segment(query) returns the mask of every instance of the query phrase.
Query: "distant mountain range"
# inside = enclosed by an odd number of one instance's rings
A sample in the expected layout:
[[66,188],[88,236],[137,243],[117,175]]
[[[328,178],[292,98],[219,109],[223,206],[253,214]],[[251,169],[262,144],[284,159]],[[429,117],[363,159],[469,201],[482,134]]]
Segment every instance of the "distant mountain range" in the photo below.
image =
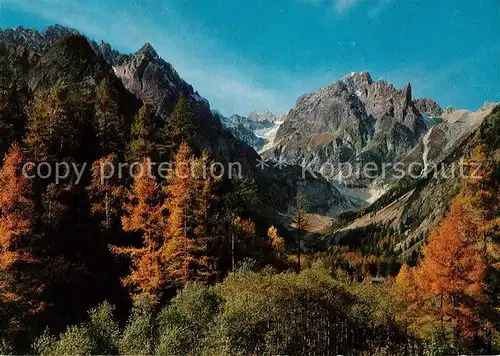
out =
[[248,117],[235,114],[229,117],[224,117],[221,113],[214,111],[214,114],[218,115],[222,122],[235,136],[251,145],[258,153],[272,146],[278,129],[283,122],[286,115],[275,116],[272,112],[266,111],[262,114],[258,114],[255,112],[250,113]]
[[[376,224],[386,224],[406,235],[408,239],[400,244],[402,250],[410,250],[443,216],[460,180],[437,180],[429,176],[434,166],[443,163],[449,170],[458,157],[466,157],[475,145],[484,143],[484,136],[497,134],[498,127],[498,110],[494,104],[487,104],[477,112],[442,108],[432,99],[413,98],[411,83],[400,89],[383,80],[373,80],[369,73],[352,73],[315,92],[299,97],[294,107],[287,114],[277,115],[267,111],[262,114],[251,113],[247,116],[235,115],[227,117],[211,109],[209,102],[178,74],[171,64],[162,59],[149,42],[134,54],[121,54],[105,42],[88,41],[76,30],[55,24],[41,33],[35,30],[22,28],[0,30],[0,54],[9,59],[9,65],[34,93],[48,85],[79,82],[95,87],[96,78],[107,76],[114,78],[116,88],[124,107],[149,104],[160,119],[167,120],[176,102],[183,96],[195,110],[198,122],[195,144],[197,150],[207,150],[212,157],[222,162],[241,162],[247,178],[257,183],[259,204],[255,209],[264,218],[271,216],[285,224],[289,223],[289,213],[295,210],[295,198],[303,194],[309,197],[311,211],[330,218],[346,211],[357,210],[375,201],[376,211],[384,211],[382,216],[372,211],[336,231],[325,233],[329,241],[344,238],[357,229]],[[375,164],[376,177],[347,176],[346,165],[363,165]],[[419,166],[418,178],[397,179],[392,167],[400,162],[405,168]],[[266,159],[266,170],[256,165]]]

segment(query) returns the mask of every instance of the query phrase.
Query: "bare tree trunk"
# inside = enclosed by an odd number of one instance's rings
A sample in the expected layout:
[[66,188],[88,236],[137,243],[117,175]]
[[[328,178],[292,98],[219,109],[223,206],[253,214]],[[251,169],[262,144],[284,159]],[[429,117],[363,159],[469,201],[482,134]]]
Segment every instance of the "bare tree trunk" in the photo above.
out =
[[109,229],[110,227],[109,214],[109,204],[108,193],[106,190],[105,197],[105,213],[106,229],[110,230]]
[[235,266],[235,238],[234,231],[232,231],[231,240],[231,255],[232,269],[234,272]]

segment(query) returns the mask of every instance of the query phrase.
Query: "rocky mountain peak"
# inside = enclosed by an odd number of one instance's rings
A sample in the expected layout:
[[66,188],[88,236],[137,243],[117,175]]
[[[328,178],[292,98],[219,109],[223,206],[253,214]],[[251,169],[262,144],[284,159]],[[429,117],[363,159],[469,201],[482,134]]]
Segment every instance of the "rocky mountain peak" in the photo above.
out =
[[269,110],[265,110],[262,114],[257,113],[256,111],[253,111],[247,116],[251,119],[257,121],[266,121],[273,122],[277,121],[277,119],[278,117]]
[[186,98],[194,107],[198,107],[203,113],[203,116],[211,117],[208,101],[200,96],[189,84],[182,79],[170,63],[161,58],[150,43],[146,43],[134,54],[126,57],[122,63],[113,67],[116,75],[119,77],[127,88],[145,102],[155,108],[158,115],[166,118],[170,113],[175,103],[182,97]]
[[146,42],[136,53],[136,55],[140,55],[147,56],[149,59],[154,60],[158,60],[161,58],[160,57],[152,45],[148,42]]
[[49,38],[53,40],[55,40],[62,37],[72,35],[78,35],[80,34],[77,30],[73,29],[57,24],[56,25],[50,26],[49,26],[44,30],[43,35],[44,37]]
[[405,99],[404,105],[405,107],[409,106],[412,102],[412,90],[411,85],[409,82],[403,90],[403,94]]
[[349,84],[358,88],[364,88],[372,84],[373,82],[372,78],[369,72],[351,72],[351,73],[341,78],[340,82],[341,81],[347,84]]
[[[374,81],[368,72],[348,74],[336,82],[313,93],[301,96],[294,107],[287,115],[283,124],[279,127],[272,147],[264,152],[264,156],[291,164],[306,165],[312,169],[322,173],[323,167],[328,171],[323,173],[334,181],[338,175],[337,167],[346,162],[362,162],[391,163],[402,157],[417,144],[428,129],[422,115],[413,104],[411,84],[407,84],[402,90],[383,80]],[[363,183],[355,178],[351,183],[358,185]]]

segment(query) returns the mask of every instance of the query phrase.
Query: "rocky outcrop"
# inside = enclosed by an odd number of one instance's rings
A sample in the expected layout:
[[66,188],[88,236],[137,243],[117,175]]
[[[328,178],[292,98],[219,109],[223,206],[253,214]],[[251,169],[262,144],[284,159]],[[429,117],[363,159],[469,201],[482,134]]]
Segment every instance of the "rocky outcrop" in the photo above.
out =
[[261,114],[257,113],[256,111],[252,111],[249,115],[249,118],[254,121],[265,121],[273,123],[274,122],[279,122],[283,121],[286,115],[287,114],[284,114],[276,115],[271,112],[272,111],[266,110]]
[[[442,112],[440,122],[436,122],[426,133],[418,143],[406,157],[401,160],[405,167],[412,165],[422,167],[422,176],[423,176],[440,164],[443,160],[465,140],[481,125],[484,120],[492,111],[497,104],[490,103],[486,103],[483,107],[476,112],[472,112],[465,110],[460,110],[448,109]],[[392,171],[388,176],[390,179]]]

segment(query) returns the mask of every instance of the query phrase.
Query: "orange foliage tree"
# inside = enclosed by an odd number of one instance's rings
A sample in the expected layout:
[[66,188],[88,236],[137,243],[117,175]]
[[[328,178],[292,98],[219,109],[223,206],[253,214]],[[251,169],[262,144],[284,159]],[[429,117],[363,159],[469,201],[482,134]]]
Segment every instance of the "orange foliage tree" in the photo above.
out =
[[478,233],[482,240],[486,261],[491,268],[495,269],[498,275],[500,271],[500,193],[498,178],[495,178],[494,169],[483,146],[477,146],[466,164],[469,166],[468,177],[465,181],[463,189],[464,194],[468,199],[467,204],[476,215],[476,218],[481,221],[478,225]]
[[210,274],[208,249],[212,239],[208,230],[209,211],[211,198],[211,176],[207,174],[208,162],[205,156],[200,159],[195,159],[189,147],[183,142],[175,156],[175,170],[171,170],[166,178],[164,190],[150,173],[151,159],[145,159],[141,166],[142,175],[137,175],[124,208],[126,213],[122,218],[123,231],[140,233],[142,237],[141,247],[113,247],[114,252],[130,256],[132,260],[131,274],[124,279],[125,284],[131,286],[134,292],[145,292],[158,295],[167,288],[176,287],[193,280],[206,280]]
[[485,300],[484,290],[485,286],[483,282],[485,267],[477,234],[477,225],[461,198],[457,198],[452,204],[449,214],[444,220],[439,228],[433,232],[429,243],[424,250],[424,258],[419,268],[418,279],[423,290],[439,300],[439,315],[441,321],[449,320],[453,329],[455,342],[459,342],[461,338],[471,338],[479,321],[478,304]]
[[424,258],[416,269],[411,269],[405,266],[401,269],[397,281],[402,293],[410,304],[408,310],[416,323],[418,329],[425,330],[430,326],[434,330],[438,330],[444,341],[449,344],[450,334],[452,338],[454,347],[458,349],[463,341],[472,337],[480,330],[480,312],[485,299],[485,285],[483,281],[485,268],[480,240],[478,238],[478,222],[475,215],[468,209],[466,199],[460,196],[453,201],[448,215],[437,229],[432,232],[429,243],[423,250]]
[[122,218],[122,227],[125,232],[138,232],[142,238],[142,243],[140,247],[129,247],[125,248],[117,247],[112,248],[113,252],[130,256],[132,260],[131,273],[124,280],[124,284],[131,287],[134,292],[156,293],[164,286],[166,277],[161,270],[160,250],[164,242],[164,232],[166,228],[166,222],[163,213],[163,195],[159,185],[154,177],[148,173],[152,162],[148,159],[144,159],[141,164],[135,177],[134,183],[124,207],[126,213]]
[[43,305],[38,298],[43,289],[43,283],[36,278],[36,273],[25,273],[37,263],[31,249],[31,243],[34,238],[33,229],[33,222],[35,218],[35,206],[32,196],[32,181],[21,172],[25,159],[21,149],[15,142],[3,160],[3,166],[0,170],[0,298],[5,302],[14,302],[19,306],[28,304],[28,310],[32,312],[40,310]]
[[286,247],[284,238],[282,237],[278,234],[278,230],[273,226],[272,226],[268,228],[267,234],[268,238],[271,245],[274,250],[277,254],[279,256],[283,256],[285,253],[285,249]]
[[170,171],[165,189],[167,196],[165,206],[169,213],[167,221],[167,237],[163,252],[163,256],[167,264],[171,281],[175,284],[181,284],[191,280],[202,280],[207,278],[209,274],[209,260],[206,252],[212,238],[208,235],[207,226],[209,203],[210,205],[212,179],[208,171],[208,160],[205,154],[201,159],[195,159],[191,150],[187,144],[182,142],[174,158],[175,170]]

